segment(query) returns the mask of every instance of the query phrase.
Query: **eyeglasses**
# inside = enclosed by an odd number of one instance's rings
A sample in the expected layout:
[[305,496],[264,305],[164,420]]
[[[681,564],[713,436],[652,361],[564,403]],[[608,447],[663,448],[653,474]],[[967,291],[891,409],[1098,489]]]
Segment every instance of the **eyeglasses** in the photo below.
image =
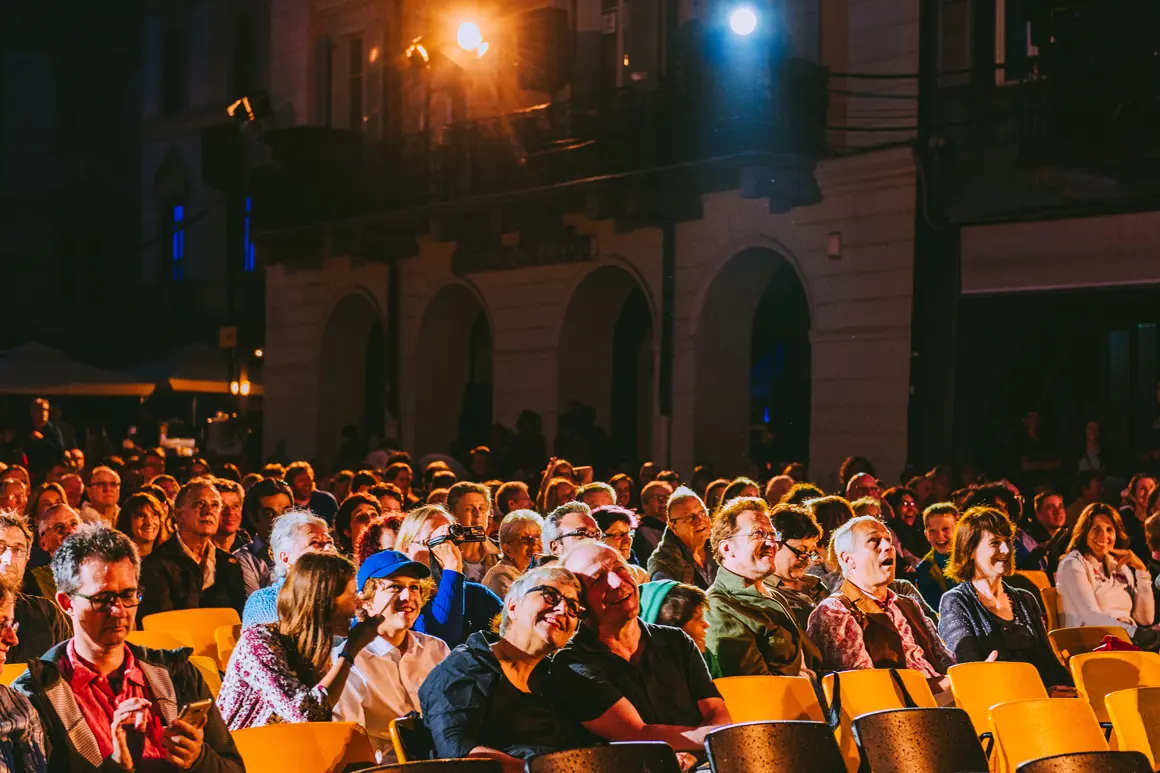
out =
[[59,535],[66,536],[81,525],[79,521],[67,522],[59,523],[45,527],[45,532],[52,532]]
[[565,606],[566,614],[577,619],[584,613],[584,608],[578,600],[564,596],[557,588],[542,585],[534,587],[527,592],[530,593],[539,592],[547,605],[552,608],[558,608],[562,601]]
[[669,523],[674,523],[686,520],[693,521],[703,521],[707,522],[710,520],[710,516],[706,510],[699,510],[685,517],[674,519],[669,517]]
[[807,551],[803,549],[796,548],[783,540],[780,544],[789,550],[795,556],[798,561],[807,560],[811,562],[817,561],[821,558],[821,554],[817,550]]
[[530,547],[540,545],[542,541],[539,538],[528,535],[513,539],[514,542]]
[[635,533],[632,529],[624,532],[605,532],[603,537],[605,541],[616,541],[616,542],[633,539]]
[[0,557],[10,551],[11,551],[14,558],[21,559],[28,555],[29,550],[27,546],[8,545],[4,543],[0,542]]
[[601,531],[597,530],[593,531],[584,529],[579,529],[561,535],[559,539],[574,538],[586,538],[596,540],[602,539],[604,535]]
[[756,529],[749,532],[738,533],[736,536],[744,537],[759,542],[772,541],[776,541],[777,536],[776,532],[771,532],[760,529]]
[[111,610],[115,602],[119,602],[123,609],[138,607],[144,595],[139,588],[125,590],[119,593],[106,592],[90,595],[75,593],[70,595],[87,600],[96,610],[106,612]]
[[6,631],[10,631],[14,634],[18,633],[20,626],[19,622],[12,620],[0,620],[0,634]]

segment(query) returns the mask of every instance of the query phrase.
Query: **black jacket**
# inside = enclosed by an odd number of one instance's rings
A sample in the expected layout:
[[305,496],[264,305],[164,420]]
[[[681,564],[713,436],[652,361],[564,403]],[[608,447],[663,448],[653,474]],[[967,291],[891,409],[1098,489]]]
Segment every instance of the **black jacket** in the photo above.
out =
[[71,638],[73,634],[70,621],[53,601],[37,596],[31,596],[21,593],[16,596],[14,615],[15,621],[20,624],[19,643],[8,650],[7,663],[18,663],[41,657],[54,646]]
[[[29,662],[29,671],[16,680],[12,687],[28,698],[39,714],[44,730],[48,769],[54,773],[86,773],[90,771],[123,771],[112,759],[101,759],[96,740],[80,712],[70,687],[62,678],[58,663],[67,657],[67,641],[51,649],[42,658]],[[189,649],[167,650],[144,649],[127,643],[152,688],[154,700],[167,724],[175,718],[181,706],[199,700],[213,698],[198,669],[188,662]],[[212,707],[204,731],[203,753],[191,770],[195,773],[244,773],[245,767],[215,703]]]
[[202,568],[188,556],[175,536],[155,548],[142,564],[140,585],[144,593],[138,614],[139,621],[145,616],[159,612],[185,609],[231,607],[242,613],[245,602],[245,592],[240,563],[233,556],[215,547],[216,555],[216,578],[215,583],[202,591]]

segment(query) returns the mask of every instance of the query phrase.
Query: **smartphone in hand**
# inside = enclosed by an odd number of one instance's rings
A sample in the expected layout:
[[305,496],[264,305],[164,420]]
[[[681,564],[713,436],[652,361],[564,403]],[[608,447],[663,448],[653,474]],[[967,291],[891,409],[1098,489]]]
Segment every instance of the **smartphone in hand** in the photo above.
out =
[[184,705],[181,709],[177,719],[186,722],[195,727],[200,727],[204,725],[207,720],[211,707],[213,703],[212,699],[205,699]]

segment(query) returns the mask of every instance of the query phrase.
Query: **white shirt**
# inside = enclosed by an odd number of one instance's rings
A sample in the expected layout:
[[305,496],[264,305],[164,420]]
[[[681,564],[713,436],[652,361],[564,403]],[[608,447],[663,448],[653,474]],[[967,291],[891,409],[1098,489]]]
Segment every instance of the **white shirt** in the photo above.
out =
[[[389,764],[396,761],[388,730],[390,721],[420,709],[418,690],[432,669],[451,652],[446,643],[436,637],[409,630],[402,652],[380,636],[360,651],[356,656],[345,686],[333,711],[333,720],[359,723],[365,728],[381,764]],[[336,658],[342,649],[341,644],[332,651]]]
[[1055,575],[1060,599],[1060,623],[1066,627],[1095,626],[1124,626],[1130,635],[1135,633],[1137,625],[1151,626],[1155,615],[1150,573],[1146,571],[1134,571],[1125,565],[1114,571],[1110,570],[1111,561],[1100,568],[1094,560],[1075,550],[1063,556]]
[[468,562],[466,558],[463,559],[463,573],[468,581],[482,583],[488,571],[498,563],[502,555],[501,551],[489,538],[482,543],[484,550],[484,557],[479,563]]
[[106,519],[87,501],[82,504],[79,514],[83,522],[90,523],[102,523],[110,528],[115,528],[119,512],[119,506],[113,506],[111,519]]

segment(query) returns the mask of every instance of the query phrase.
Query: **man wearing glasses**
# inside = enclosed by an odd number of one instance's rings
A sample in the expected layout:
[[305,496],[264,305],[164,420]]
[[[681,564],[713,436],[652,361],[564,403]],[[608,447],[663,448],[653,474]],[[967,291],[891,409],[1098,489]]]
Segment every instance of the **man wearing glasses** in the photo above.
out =
[[649,558],[647,567],[651,581],[672,580],[707,590],[712,583],[717,571],[717,565],[709,548],[711,520],[704,502],[694,491],[682,486],[677,489],[668,500],[667,513],[667,526],[655,550]]
[[81,525],[82,520],[78,512],[66,504],[62,503],[51,506],[41,514],[37,522],[38,544],[41,550],[41,559],[28,572],[29,578],[25,583],[23,589],[26,593],[40,595],[47,599],[55,598],[56,587],[51,568],[51,559],[64,540]]
[[[14,620],[21,628],[18,642],[9,646],[6,660],[11,663],[19,663],[34,657],[38,657],[53,646],[68,639],[72,634],[68,620],[51,599],[15,591],[14,596]],[[9,587],[15,590],[22,587],[30,553],[31,533],[26,517],[13,512],[0,512],[0,568]]]
[[181,706],[212,697],[198,670],[187,661],[186,650],[146,650],[125,642],[133,628],[142,596],[139,558],[129,537],[93,523],[82,527],[58,549],[53,564],[57,587],[56,602],[73,621],[74,637],[56,646],[29,665],[29,671],[19,678],[13,688],[28,697],[41,719],[50,752],[47,768],[52,771],[134,770],[138,764],[150,770],[192,770],[201,773],[242,773],[245,768],[216,706],[211,705],[206,723],[191,724],[177,718]]
[[80,513],[82,520],[86,522],[99,522],[110,528],[115,528],[118,519],[121,482],[119,474],[108,466],[99,466],[92,471],[87,489],[89,501],[83,504]]
[[716,516],[712,530],[712,548],[720,563],[715,580],[708,590],[709,611],[705,618],[710,627],[706,639],[707,649],[716,656],[723,676],[776,675],[787,676],[810,675],[803,662],[803,637],[784,599],[765,582],[773,575],[776,555],[779,549],[778,537],[770,520],[766,503],[761,498],[739,498],[728,503]]
[[571,548],[586,540],[601,540],[603,535],[591,513],[590,508],[582,502],[574,501],[563,504],[551,512],[545,520],[542,532],[542,539],[545,552],[558,557]]

